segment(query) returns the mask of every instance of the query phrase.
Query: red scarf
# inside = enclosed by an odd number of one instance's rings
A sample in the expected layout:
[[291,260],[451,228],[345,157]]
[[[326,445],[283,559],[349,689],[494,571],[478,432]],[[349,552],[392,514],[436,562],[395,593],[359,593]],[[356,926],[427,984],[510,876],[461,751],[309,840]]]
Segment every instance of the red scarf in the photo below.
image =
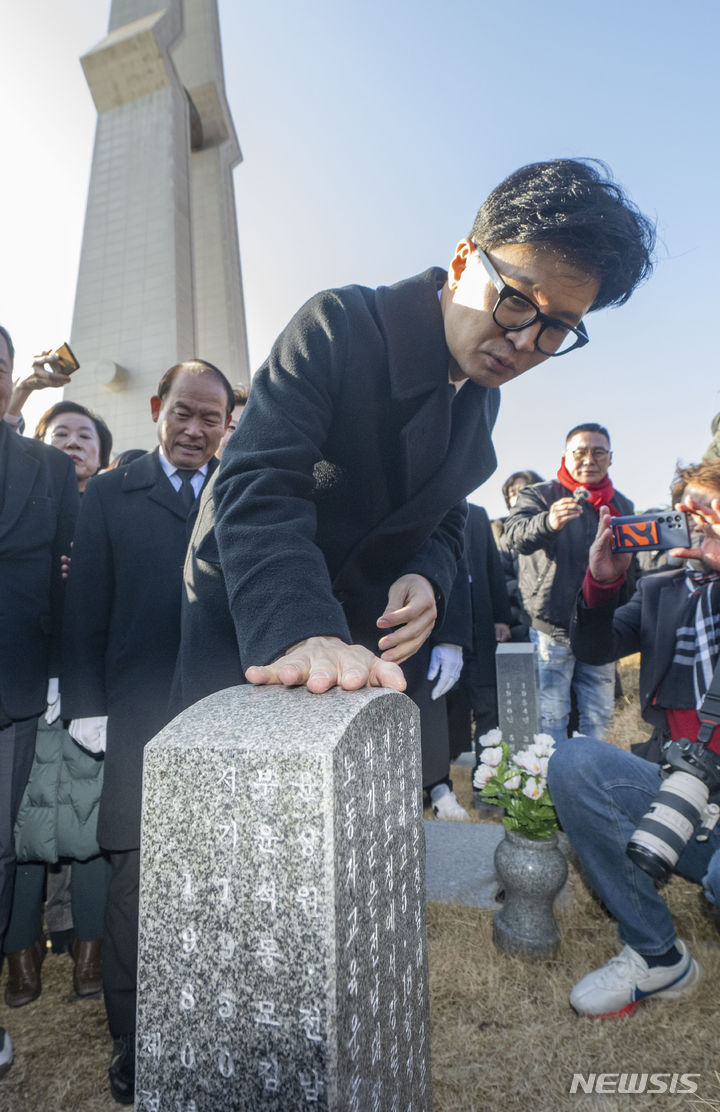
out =
[[607,506],[612,516],[618,516],[619,512],[615,506],[610,504],[615,492],[608,474],[600,483],[592,484],[580,482],[574,479],[567,469],[563,457],[557,473],[557,479],[562,485],[572,492],[581,487],[587,489],[589,493],[589,501],[597,511],[602,506]]

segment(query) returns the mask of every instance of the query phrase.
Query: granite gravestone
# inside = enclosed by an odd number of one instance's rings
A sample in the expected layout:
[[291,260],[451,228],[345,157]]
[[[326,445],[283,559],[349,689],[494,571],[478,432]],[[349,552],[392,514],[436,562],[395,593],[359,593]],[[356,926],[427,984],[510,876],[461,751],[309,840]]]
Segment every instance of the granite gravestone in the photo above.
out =
[[499,725],[502,735],[512,751],[516,752],[531,743],[534,735],[540,732],[540,721],[538,697],[537,667],[535,646],[529,643],[508,643],[498,645],[496,652],[496,667]]
[[145,755],[138,995],[136,1112],[277,1112],[311,1108],[348,1112],[425,1112],[431,1108],[423,830],[418,715],[413,703],[397,692],[369,691],[312,695],[305,690],[243,687],[218,692],[181,714],[148,745]]

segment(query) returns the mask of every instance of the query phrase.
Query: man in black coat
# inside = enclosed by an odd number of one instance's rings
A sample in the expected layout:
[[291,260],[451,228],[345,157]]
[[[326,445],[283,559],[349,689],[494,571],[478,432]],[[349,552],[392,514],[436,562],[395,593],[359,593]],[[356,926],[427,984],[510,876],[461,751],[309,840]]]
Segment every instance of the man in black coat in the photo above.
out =
[[530,639],[537,647],[541,729],[559,741],[567,736],[572,694],[576,696],[580,733],[605,738],[614,709],[615,662],[592,666],[576,659],[570,648],[568,630],[574,601],[585,574],[590,547],[596,532],[600,507],[607,506],[612,516],[633,514],[633,504],[614,488],[608,473],[613,458],[607,429],[592,421],[573,427],[567,435],[557,479],[523,488],[506,520],[504,534],[508,548],[518,554],[520,597],[531,620]]
[[[545,360],[588,342],[582,316],[593,308],[625,301],[648,270],[653,229],[596,167],[568,159],[522,168],[494,190],[479,212],[470,236],[458,244],[447,272],[435,268],[395,285],[374,290],[352,285],[313,297],[288,325],[255,378],[242,424],[226,447],[210,505],[196,531],[188,571],[188,609],[181,665],[182,699],[185,704],[244,676],[252,683],[304,684],[313,692],[373,685],[413,691],[428,673],[427,639],[451,589],[462,547],[465,495],[485,480],[496,466],[490,435],[499,403],[498,388]],[[219,663],[213,674],[197,675],[194,664],[210,652]]]
[[470,503],[465,533],[465,548],[459,574],[467,577],[470,597],[469,619],[471,628],[469,649],[464,655],[462,670],[458,684],[448,692],[447,699],[451,755],[455,757],[471,747],[472,741],[498,725],[498,713],[495,654],[497,644],[510,641],[510,606],[505,583],[505,575],[488,516],[484,508]]
[[169,721],[168,701],[179,643],[183,563],[201,489],[218,464],[214,456],[234,405],[231,385],[215,366],[196,359],[172,367],[163,377],[150,403],[152,418],[157,425],[159,446],[154,452],[91,480],[84,497],[73,550],[67,597],[63,706],[73,737],[90,749],[102,749],[106,738],[105,774],[98,819],[98,842],[110,855],[111,875],[106,914],[103,959],[103,982],[110,1029],[117,1045],[110,1076],[114,1097],[129,1104],[133,1100],[138,894],[143,746]]
[[[641,652],[640,695],[642,714],[662,741],[686,739],[697,746],[700,729],[699,711],[720,657],[720,463],[715,460],[680,470],[674,492],[684,491],[678,505],[693,514],[693,548],[672,550],[674,555],[688,559],[684,567],[642,577],[630,601],[621,606],[621,590],[630,559],[626,554],[612,552],[609,510],[602,509],[581,594],[577,599],[571,625],[572,648],[580,659],[596,664]],[[651,995],[679,997],[693,990],[701,972],[682,940],[677,939],[671,915],[653,877],[627,855],[627,845],[662,785],[659,765],[589,736],[561,742],[549,762],[548,781],[555,807],[593,889],[616,920],[623,951],[604,966],[585,976],[571,992],[570,1003],[579,1014],[605,1018],[629,1013],[643,999]],[[720,902],[720,825],[703,842],[697,841],[688,782],[659,803],[642,838],[648,857],[666,862],[668,869],[701,884],[717,915]],[[705,743],[720,769],[720,728],[713,729]],[[700,781],[685,773],[686,781],[699,787]]]
[[[0,942],[6,929],[10,911],[15,863],[13,826],[32,763],[38,715],[45,710],[49,678],[59,675],[62,601],[61,556],[69,554],[78,508],[77,482],[72,461],[65,454],[38,441],[19,436],[3,418],[11,397],[14,348],[8,332],[0,327],[0,576],[3,582],[0,591]],[[9,1035],[0,1027],[0,1076],[10,1067],[12,1056]]]

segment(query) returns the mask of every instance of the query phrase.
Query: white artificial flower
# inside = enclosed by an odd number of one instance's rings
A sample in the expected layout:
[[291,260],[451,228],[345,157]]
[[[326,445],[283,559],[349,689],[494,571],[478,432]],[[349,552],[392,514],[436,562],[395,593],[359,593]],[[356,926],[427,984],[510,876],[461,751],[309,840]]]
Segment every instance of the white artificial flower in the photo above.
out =
[[489,765],[485,764],[479,764],[475,770],[473,777],[473,787],[479,790],[483,788],[495,774],[495,769]]
[[484,764],[489,766],[496,767],[501,763],[503,756],[503,750],[501,746],[497,746],[493,747],[487,747],[483,749],[480,755],[480,761]]
[[549,758],[548,756],[539,756],[538,761],[540,774],[543,779],[546,779],[548,770]]
[[536,800],[542,797],[543,791],[541,784],[537,779],[531,776],[528,779],[522,790],[523,794],[532,800]]
[[492,746],[496,746],[502,741],[502,731],[498,728],[494,728],[477,739],[479,745],[483,748]]
[[519,773],[506,779],[504,783],[504,787],[509,790],[516,790],[520,787],[522,782],[522,778]]
[[555,746],[555,740],[548,734],[541,733],[534,735],[532,748],[536,754],[540,756],[544,755],[549,757],[553,753]]
[[540,758],[529,748],[515,754],[514,760],[521,768],[535,776],[540,774],[541,770],[540,765]]

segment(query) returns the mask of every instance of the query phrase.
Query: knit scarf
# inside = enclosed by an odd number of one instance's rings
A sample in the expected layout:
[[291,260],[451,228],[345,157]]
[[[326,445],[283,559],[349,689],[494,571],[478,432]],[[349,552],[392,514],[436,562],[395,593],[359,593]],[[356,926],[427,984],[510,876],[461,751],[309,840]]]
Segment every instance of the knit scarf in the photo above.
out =
[[711,681],[720,650],[720,573],[689,571],[685,574],[688,596],[686,607],[676,632],[675,651],[671,666],[658,689],[658,702],[660,706],[676,709],[699,709]]
[[608,474],[600,483],[594,484],[583,483],[574,479],[567,469],[563,457],[557,473],[557,480],[572,493],[581,486],[589,491],[589,501],[597,511],[602,506],[607,506],[612,516],[618,516],[619,512],[616,507],[610,504],[615,492]]

